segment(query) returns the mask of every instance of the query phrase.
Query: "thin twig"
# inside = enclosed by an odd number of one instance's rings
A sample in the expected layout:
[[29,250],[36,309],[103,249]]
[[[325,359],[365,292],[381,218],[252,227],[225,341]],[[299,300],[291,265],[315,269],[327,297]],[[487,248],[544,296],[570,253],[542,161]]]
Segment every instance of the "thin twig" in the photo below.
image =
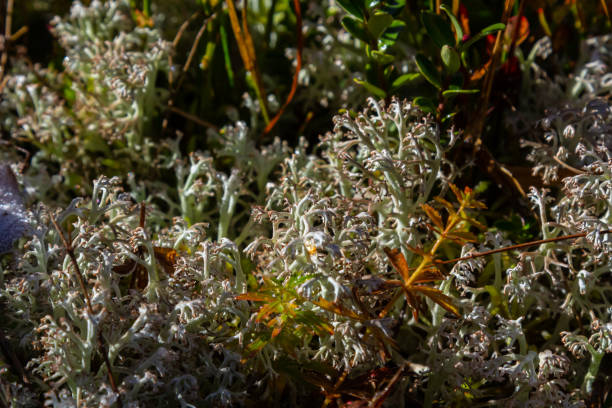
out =
[[[66,238],[63,231],[57,223],[52,213],[50,217],[52,223],[57,231],[74,268],[76,277],[86,302],[87,311],[92,319],[94,314],[89,294],[86,287],[84,277],[79,266],[71,243]],[[101,330],[97,330],[98,344],[107,369],[109,382],[112,390],[117,396],[117,401],[119,406],[122,406],[120,395],[111,367],[111,365],[102,335]]]
[[575,168],[568,164],[564,162],[559,158],[553,154],[552,158],[560,165],[573,173],[577,175],[582,175],[587,173],[583,171]]
[[196,35],[194,42],[192,46],[188,55],[188,57],[185,64],[183,68],[183,72],[186,73],[190,67],[192,61],[202,36],[210,20],[210,17],[205,20],[205,21]]
[[303,42],[304,44],[302,25],[303,27],[301,10],[299,0],[293,0],[296,16],[297,46],[296,67],[290,92],[286,99],[286,100],[277,113],[269,122],[263,132],[263,137],[270,132],[276,124],[295,95],[297,88],[299,75],[302,65]]
[[[443,265],[476,258],[494,254],[523,248],[548,243],[561,241],[585,237],[588,233],[579,233],[577,234],[568,235],[523,243],[495,249],[481,252],[476,252],[466,256],[443,261],[439,260],[433,260],[433,265]],[[401,286],[402,282],[398,280],[387,280],[386,283],[393,286]],[[604,230],[599,233],[605,234],[612,233],[612,230]],[[413,272],[416,267],[412,267],[408,269]]]
[[408,364],[404,363],[398,369],[394,375],[389,382],[382,391],[376,393],[373,399],[369,403],[368,407],[380,408],[390,393],[394,385],[396,384],[407,365]]
[[9,39],[11,38],[12,24],[12,17],[14,5],[14,0],[7,0],[6,6],[5,25],[2,53],[0,57],[0,81],[1,83],[5,73],[6,66],[8,61],[8,49]]
[[[200,11],[197,11],[190,16],[187,20],[185,20],[179,28],[172,43],[173,50],[176,50],[179,42],[190,23],[194,20],[200,15]],[[173,63],[173,53],[169,53],[168,60],[169,65],[170,69],[168,73],[168,83],[172,86],[174,78],[173,77],[173,73],[172,69]]]
[[185,63],[182,69],[182,74],[178,82],[177,87],[173,90],[175,94],[181,87],[187,72],[189,69],[195,55],[198,46],[202,36],[207,26],[211,19],[215,16],[216,11],[209,16],[205,19],[196,36]]
[[217,131],[219,130],[218,126],[217,126],[212,123],[202,119],[196,116],[173,106],[168,106],[167,109],[172,112],[177,114],[199,125],[207,128],[211,128]]
[[[434,265],[439,265],[452,263],[476,258],[497,253],[519,249],[531,246],[539,245],[547,243],[555,242],[585,237],[588,233],[579,233],[575,234],[539,240],[518,244],[491,250],[480,252],[478,252],[462,257],[444,261],[434,261]],[[604,230],[599,233],[605,234],[612,233],[612,230]]]
[[[172,59],[170,54],[169,61],[170,70],[168,76],[168,78],[171,89],[167,104],[167,110],[174,111],[173,104],[174,106],[174,99],[182,85],[187,72],[191,63],[196,50],[203,33],[209,22],[216,14],[216,7],[211,14],[205,17],[205,19],[193,43],[187,60],[181,70],[178,82],[175,87],[173,86],[174,78],[172,74]],[[188,26],[200,13],[196,12],[187,20],[180,27],[173,41],[173,48],[176,49],[179,41]],[[166,131],[168,124],[167,114],[162,123],[162,132]],[[177,114],[183,111],[175,111]]]

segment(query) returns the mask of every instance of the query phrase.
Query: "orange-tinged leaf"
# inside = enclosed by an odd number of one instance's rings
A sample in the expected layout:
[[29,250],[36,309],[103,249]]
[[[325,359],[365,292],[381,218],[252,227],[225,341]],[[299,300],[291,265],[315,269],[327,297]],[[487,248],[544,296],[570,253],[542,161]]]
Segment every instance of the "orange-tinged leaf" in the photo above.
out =
[[492,59],[490,59],[478,69],[474,71],[470,77],[470,81],[477,81],[481,79],[485,76],[489,69],[492,63]]
[[442,197],[437,196],[433,198],[445,207],[451,216],[455,214],[455,209],[453,205]]
[[606,0],[600,0],[601,5],[603,10],[605,14],[608,19],[609,21],[610,19],[610,17],[608,9],[606,2]]
[[140,10],[135,10],[133,13],[134,18],[136,23],[138,27],[153,27],[154,23],[152,17],[148,16]]
[[429,254],[422,249],[421,248],[413,247],[409,245],[406,245],[407,249],[412,252],[420,256],[425,257],[429,255]]
[[460,316],[458,309],[453,303],[453,299],[450,297],[444,294],[438,289],[425,286],[412,286],[409,290],[420,293],[428,297],[446,310],[452,313],[458,317]]
[[278,336],[280,333],[282,329],[282,326],[278,326],[274,328],[271,334],[271,337],[272,339]]
[[177,261],[178,256],[178,252],[172,248],[158,247],[157,246],[153,248],[155,257],[157,261],[163,268],[167,275],[173,275],[175,270],[175,266]]
[[444,275],[442,271],[437,267],[432,265],[428,266],[419,273],[419,277],[414,280],[413,283],[423,283],[437,281],[444,279]]
[[396,292],[391,299],[379,314],[379,318],[381,318],[385,317],[394,305],[395,303],[400,297],[403,291],[403,285],[401,290],[396,291]]
[[460,3],[459,8],[459,20],[461,24],[464,34],[464,38],[469,38],[470,35],[469,18],[468,14],[467,9],[463,3]]
[[504,35],[504,39],[506,44],[510,44],[513,39],[513,35],[515,36],[516,40],[515,46],[518,46],[528,38],[530,30],[529,27],[529,22],[525,16],[521,16],[520,21],[518,21],[518,16],[514,16],[509,18]]
[[399,249],[383,248],[392,265],[396,269],[405,282],[410,278],[410,269],[404,256]]
[[466,231],[454,231],[448,234],[447,233],[446,238],[450,239],[457,243],[461,245],[465,244],[467,242],[477,242],[477,238],[473,233]]
[[462,203],[463,201],[463,195],[461,191],[457,186],[452,183],[449,183],[449,185],[451,189],[455,195],[459,203]]
[[430,219],[431,219],[435,226],[442,230],[444,229],[442,218],[437,210],[427,204],[422,204],[422,207]]
[[413,315],[414,321],[418,320],[418,314],[420,307],[420,303],[418,297],[413,293],[412,293],[411,289],[404,288],[404,291],[408,305],[412,308]]
[[261,321],[266,319],[273,313],[277,312],[277,310],[278,302],[274,302],[274,303],[263,305],[260,309],[257,315],[256,320],[256,321],[261,322]]
[[251,292],[242,294],[235,296],[235,299],[240,300],[264,302],[272,300],[272,299],[273,298],[266,294],[254,293]]
[[363,320],[363,318],[354,312],[343,307],[337,304],[331,302],[321,297],[315,301],[313,300],[309,301],[323,309],[336,314],[352,318],[358,320]]
[[472,217],[465,217],[465,221],[469,222],[472,225],[483,231],[487,230],[487,227],[483,224],[478,221]]

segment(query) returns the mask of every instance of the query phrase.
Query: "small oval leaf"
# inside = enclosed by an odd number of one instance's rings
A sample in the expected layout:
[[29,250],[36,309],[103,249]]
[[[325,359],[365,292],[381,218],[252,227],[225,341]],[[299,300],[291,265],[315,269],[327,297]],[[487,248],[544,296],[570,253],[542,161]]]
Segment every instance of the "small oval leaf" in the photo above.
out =
[[400,20],[394,20],[391,24],[385,31],[379,41],[383,44],[388,46],[392,46],[398,39],[399,35],[406,25],[406,23]]
[[462,39],[464,34],[461,25],[454,14],[448,8],[444,3],[440,7],[447,15],[451,21],[452,24],[455,30],[456,38],[456,43],[461,39]]
[[418,54],[415,59],[416,61],[417,67],[426,80],[436,87],[437,89],[441,89],[441,80],[440,75],[435,67],[432,62],[423,55],[422,54]]
[[369,39],[368,33],[365,27],[364,23],[354,18],[348,16],[344,16],[341,21],[342,26],[351,34],[362,41],[368,43]]
[[409,73],[401,75],[392,82],[391,87],[395,89],[400,87],[406,84],[407,83],[417,79],[417,78],[421,77],[421,74],[417,72],[413,73]]
[[448,73],[453,74],[459,70],[461,63],[459,55],[454,48],[447,45],[444,45],[441,50],[440,53],[443,64]]
[[393,55],[387,54],[381,51],[375,50],[371,52],[371,54],[372,58],[377,62],[382,65],[387,65],[393,62],[395,58]]
[[478,33],[463,44],[461,48],[462,52],[466,50],[477,41],[482,38],[497,31],[505,29],[505,25],[502,23],[497,23],[484,28]]
[[444,18],[434,13],[428,12],[423,12],[421,15],[422,22],[428,34],[440,49],[445,45],[451,46],[455,44],[455,39],[452,31]]
[[336,0],[339,5],[348,13],[357,19],[363,21],[364,15],[364,11],[362,7],[362,1],[356,0],[358,1],[352,0]]
[[384,0],[381,5],[380,8],[381,11],[385,11],[393,16],[397,16],[404,8],[406,4],[406,0]]
[[369,92],[376,96],[380,98],[384,98],[387,96],[385,91],[378,87],[364,80],[359,80],[358,78],[354,78],[354,82],[365,87]]
[[367,27],[369,31],[373,38],[378,39],[391,24],[394,20],[390,14],[383,12],[377,12],[367,20]]

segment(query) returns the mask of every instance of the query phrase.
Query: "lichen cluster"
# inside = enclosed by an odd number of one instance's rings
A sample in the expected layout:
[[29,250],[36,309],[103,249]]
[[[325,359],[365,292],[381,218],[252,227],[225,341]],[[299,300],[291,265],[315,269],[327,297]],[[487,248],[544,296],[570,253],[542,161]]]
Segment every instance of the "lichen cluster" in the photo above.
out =
[[[302,10],[307,38],[298,82],[303,89],[293,102],[308,110],[333,109],[318,140],[291,125],[300,112],[287,113],[289,125],[265,134],[261,120],[261,100],[246,94],[241,105],[222,107],[223,122],[191,135],[173,128],[171,101],[180,101],[178,87],[167,78],[182,47],[166,33],[176,16],[155,14],[148,20],[126,0],[93,1],[86,5],[75,1],[67,16],[52,19],[52,30],[64,54],[62,67],[34,64],[16,55],[3,84],[0,106],[4,148],[0,155],[0,234],[0,308],[0,401],[7,406],[128,406],[339,406],[349,402],[377,406],[437,406],[586,407],[608,397],[612,348],[612,167],[611,36],[591,36],[584,41],[574,71],[552,79],[545,72],[553,53],[549,37],[534,42],[527,56],[516,50],[523,102],[516,104],[500,122],[520,135],[521,159],[538,180],[521,199],[517,190],[497,202],[500,189],[486,178],[482,160],[466,153],[464,111],[443,118],[401,94],[373,98],[350,77],[367,78],[361,43],[339,24],[349,1],[309,2]],[[283,45],[291,33],[283,30],[292,15],[288,2],[278,2],[278,31],[262,22],[270,6],[251,9],[253,37],[260,40],[267,35]],[[401,44],[392,69],[404,74],[414,68],[414,50]],[[543,241],[482,256],[477,254],[531,240]],[[210,19],[225,10],[223,2],[202,2],[211,7]],[[291,43],[282,52],[291,61],[298,51]],[[266,97],[273,113],[280,108],[273,93]],[[23,166],[22,144],[32,153]],[[263,83],[270,86],[277,79],[264,73]]]

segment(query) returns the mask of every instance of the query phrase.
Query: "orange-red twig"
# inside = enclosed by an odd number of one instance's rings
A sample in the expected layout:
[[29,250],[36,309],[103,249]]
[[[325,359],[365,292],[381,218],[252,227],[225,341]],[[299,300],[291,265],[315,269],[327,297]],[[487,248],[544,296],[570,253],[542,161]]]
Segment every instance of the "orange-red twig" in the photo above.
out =
[[286,100],[277,113],[269,122],[264,130],[263,134],[264,136],[272,130],[292,100],[296,92],[297,88],[299,72],[300,72],[302,64],[303,39],[301,10],[299,0],[293,0],[296,16],[297,45],[296,68],[294,75],[290,92],[286,99]]
[[[540,245],[546,243],[556,242],[566,240],[580,238],[585,237],[588,233],[579,233],[575,234],[569,235],[546,239],[527,242],[525,243],[512,245],[507,247],[500,248],[486,251],[473,253],[469,255],[462,257],[444,261],[433,261],[436,265],[452,263],[476,258],[497,253],[519,249],[531,246]],[[603,234],[612,233],[612,230],[604,230],[604,231],[599,232]]]

